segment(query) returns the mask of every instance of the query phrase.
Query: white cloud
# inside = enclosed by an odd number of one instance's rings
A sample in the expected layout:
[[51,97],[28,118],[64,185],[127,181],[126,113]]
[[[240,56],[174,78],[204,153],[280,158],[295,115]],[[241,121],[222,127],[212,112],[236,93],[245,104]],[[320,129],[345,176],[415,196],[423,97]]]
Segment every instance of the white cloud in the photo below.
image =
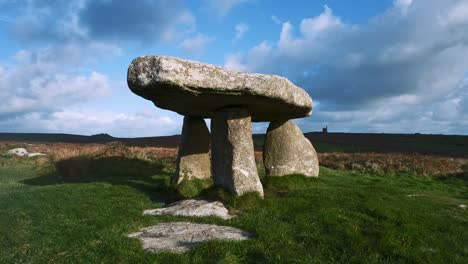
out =
[[188,54],[189,55],[197,58],[201,56],[205,50],[206,46],[210,43],[214,41],[214,38],[205,35],[200,33],[198,33],[193,37],[187,38],[182,41],[179,45],[178,47]]
[[398,8],[402,11],[402,14],[406,14],[413,3],[413,0],[394,0],[393,5]]
[[27,49],[19,50],[14,56],[17,63],[25,64],[34,63],[53,63],[57,65],[62,65],[63,69],[71,65],[75,66],[85,64],[96,63],[100,59],[111,57],[119,56],[122,52],[121,48],[115,45],[101,42],[93,42],[75,43],[71,42],[57,45],[52,45],[45,48],[32,50],[33,49]]
[[226,15],[230,11],[237,6],[241,4],[250,1],[248,0],[205,0],[206,3],[209,9],[213,10],[217,15],[217,16],[222,17]]
[[273,22],[280,25],[284,23],[279,19],[279,18],[274,15],[272,15],[271,18]]
[[[120,52],[111,46],[91,43],[83,46],[77,45],[68,45],[51,47],[37,50],[20,50],[13,57],[13,62],[10,66],[0,65],[0,113],[0,121],[19,119],[32,114],[41,115],[47,115],[58,110],[89,101],[108,96],[113,85],[107,76],[99,72],[83,70],[77,66],[85,60],[90,60],[90,55],[96,55],[101,52]],[[9,127],[0,126],[0,131]]]
[[[266,65],[265,63],[271,63],[270,58],[269,57],[273,49],[268,42],[264,41],[254,47],[244,56],[240,53],[235,53],[227,54],[225,58],[225,62],[224,67],[231,70],[245,72],[252,68],[266,68],[270,65]],[[243,64],[243,60],[245,56],[249,56],[253,64],[247,65]]]
[[314,109],[314,116],[307,120],[308,124],[315,124],[332,122],[345,131],[350,128],[360,131],[370,130],[397,131],[402,132],[420,129],[422,133],[434,131],[456,133],[468,131],[468,124],[460,122],[468,113],[464,108],[468,86],[462,85],[468,73],[468,18],[468,12],[462,12],[467,4],[463,1],[412,0],[414,1],[395,1],[393,6],[383,13],[371,19],[368,23],[361,25],[346,24],[326,6],[321,14],[314,17],[301,19],[299,34],[295,32],[293,24],[289,22],[284,22],[277,42],[272,44],[263,42],[245,52],[227,56],[225,66],[232,67],[243,70],[284,75],[310,92],[313,98],[321,106]]
[[54,133],[66,133],[90,135],[101,133],[107,133],[114,136],[121,137],[133,137],[156,136],[176,134],[180,134],[182,123],[182,117],[154,108],[134,113],[126,113],[110,112],[95,110],[88,110],[74,107],[56,111],[46,114],[39,112],[30,112],[24,115],[18,117],[7,119],[0,119],[0,127],[3,132],[31,132]]
[[233,40],[233,41],[237,41],[243,38],[245,34],[249,29],[249,26],[246,24],[241,22],[241,23],[236,24],[235,29],[235,36]]
[[[100,109],[106,106],[120,109],[116,102],[127,101],[122,91],[110,96],[112,90],[121,86],[116,81],[110,80],[108,76],[93,69],[97,65],[102,66],[105,58],[122,55],[122,48],[137,44],[153,44],[160,41],[182,42],[179,47],[198,57],[206,46],[214,39],[198,33],[192,38],[186,38],[196,33],[196,19],[180,0],[138,0],[130,2],[98,0],[94,1],[82,0],[61,1],[57,0],[45,1],[30,1],[0,0],[0,17],[5,17],[9,23],[4,25],[13,39],[18,40],[17,44],[26,47],[0,63],[0,131],[25,132],[56,132],[94,134],[104,132],[122,136],[160,135],[180,132],[181,121],[179,115],[153,110],[130,113],[107,112]],[[114,98],[114,102],[103,101]]]
[[464,1],[459,1],[457,4],[452,6],[447,10],[441,14],[438,17],[441,23],[446,26],[455,26],[459,25],[463,26],[464,24],[468,23],[468,2]]
[[319,34],[331,28],[336,27],[342,24],[340,18],[333,15],[332,10],[325,4],[323,13],[316,17],[303,19],[300,26],[301,33],[307,38],[314,38]]
[[224,67],[230,70],[242,72],[247,70],[247,66],[246,66],[241,63],[242,57],[243,56],[239,53],[235,53],[231,54],[227,54],[225,57],[225,62]]
[[184,38],[196,32],[196,19],[191,12],[187,11],[179,13],[174,20],[174,23],[170,24],[167,28],[165,28],[161,35],[161,39],[166,42],[179,41]]

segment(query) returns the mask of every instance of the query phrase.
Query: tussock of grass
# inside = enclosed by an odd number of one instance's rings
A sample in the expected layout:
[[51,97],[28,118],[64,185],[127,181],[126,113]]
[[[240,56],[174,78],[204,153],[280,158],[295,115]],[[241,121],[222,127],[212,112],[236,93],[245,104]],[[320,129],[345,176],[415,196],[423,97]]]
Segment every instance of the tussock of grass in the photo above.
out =
[[[119,146],[86,154],[42,160],[8,158],[0,162],[0,263],[61,263],[72,262],[95,263],[322,263],[465,263],[468,258],[468,210],[461,208],[461,204],[468,205],[468,182],[460,177],[421,177],[411,173],[384,173],[380,174],[322,168],[318,179],[295,175],[267,179],[261,174],[265,190],[265,199],[261,199],[255,194],[233,197],[223,189],[212,187],[209,182],[196,182],[191,186],[183,184],[177,191],[170,184],[170,177],[174,171],[174,158],[160,157],[150,154],[132,154]],[[127,238],[126,234],[159,222],[181,220],[235,226],[251,232],[254,239],[241,242],[210,242],[184,254],[153,254],[144,252],[138,240]],[[169,216],[142,216],[143,210],[160,206],[158,202],[173,202],[182,196],[191,197],[195,196],[224,202],[232,213],[239,216],[228,221],[212,217],[200,219]]]
[[200,196],[203,191],[211,187],[212,187],[213,183],[212,179],[194,179],[190,180],[185,180],[180,183],[177,187],[177,192],[180,198],[183,199],[188,198],[192,198],[198,196]]

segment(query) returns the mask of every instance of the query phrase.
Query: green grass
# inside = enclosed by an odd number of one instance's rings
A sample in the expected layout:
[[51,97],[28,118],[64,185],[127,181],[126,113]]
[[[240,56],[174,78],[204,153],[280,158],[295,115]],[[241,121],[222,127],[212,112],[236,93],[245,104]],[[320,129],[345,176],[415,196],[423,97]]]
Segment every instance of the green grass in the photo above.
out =
[[[0,263],[331,263],[468,263],[468,209],[459,208],[460,204],[468,205],[468,187],[466,181],[452,177],[438,179],[411,175],[369,175],[321,168],[321,178],[308,179],[298,175],[263,180],[265,187],[265,200],[254,196],[232,197],[222,190],[213,188],[200,192],[205,196],[221,199],[238,217],[229,221],[215,218],[198,219],[194,218],[142,216],[142,210],[158,207],[160,202],[170,202],[181,198],[181,194],[168,185],[173,168],[172,162],[165,160],[142,161],[137,159],[80,157],[57,164],[57,170],[49,168],[37,170],[32,160],[3,159],[0,165]],[[125,237],[128,233],[153,224],[175,220],[187,220],[195,222],[229,225],[253,232],[253,240],[240,242],[210,242],[184,254],[153,254],[144,252],[137,240]],[[201,191],[189,188],[184,192],[193,195]],[[206,187],[201,182],[198,187]]]

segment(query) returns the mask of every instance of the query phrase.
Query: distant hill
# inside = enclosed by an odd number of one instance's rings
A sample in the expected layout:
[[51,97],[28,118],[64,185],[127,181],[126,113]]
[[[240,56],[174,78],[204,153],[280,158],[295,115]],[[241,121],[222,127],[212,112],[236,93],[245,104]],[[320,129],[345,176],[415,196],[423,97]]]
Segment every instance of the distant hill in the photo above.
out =
[[0,141],[14,141],[37,142],[54,142],[77,143],[101,143],[115,141],[117,140],[115,138],[107,134],[100,134],[96,135],[88,136],[69,134],[58,134],[36,133],[0,133]]
[[76,143],[81,144],[98,143],[121,142],[127,145],[144,146],[173,147],[177,147],[180,141],[180,135],[170,136],[154,137],[132,138],[121,138],[113,137],[107,134],[100,134],[88,136],[81,135],[67,134],[30,133],[0,133],[0,141],[10,141],[31,142],[52,143],[56,143],[60,142],[65,143]]
[[[384,134],[362,133],[331,133],[311,132],[304,134],[314,145],[318,152],[370,152],[387,153],[391,152],[412,153],[431,154],[445,156],[468,158],[468,136],[454,135],[436,135],[414,134]],[[149,146],[171,148],[177,147],[180,141],[180,135],[156,137],[132,138],[121,138],[113,137],[107,134],[101,134],[89,136],[65,134],[23,133],[0,133],[0,141],[40,142],[45,143],[53,143],[57,142],[86,144],[91,143],[99,143],[120,142],[126,145],[133,146]],[[256,150],[263,150],[264,135],[256,133],[253,137]]]

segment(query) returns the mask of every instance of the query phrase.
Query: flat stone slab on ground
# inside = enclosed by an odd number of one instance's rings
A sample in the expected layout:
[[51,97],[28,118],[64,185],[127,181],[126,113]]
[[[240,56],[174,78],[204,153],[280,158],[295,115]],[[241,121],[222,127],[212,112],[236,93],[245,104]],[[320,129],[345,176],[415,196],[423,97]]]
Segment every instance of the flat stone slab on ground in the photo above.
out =
[[187,116],[206,118],[211,118],[215,112],[222,108],[236,106],[247,109],[251,114],[253,121],[267,121],[296,118],[310,116],[312,109],[312,100],[306,91],[292,83],[287,79],[279,76],[253,73],[234,72],[221,67],[167,56],[143,56],[133,60],[129,67],[127,80],[129,88],[136,94],[152,101],[156,106],[177,112],[182,115]]
[[249,239],[251,235],[247,232],[233,227],[212,225],[208,224],[201,224],[186,222],[170,222],[166,223],[163,223],[153,226],[140,229],[139,231],[128,235],[130,237],[139,239],[142,241],[144,250],[152,252],[159,252],[168,251],[178,253],[182,253],[188,251],[197,245],[214,240],[229,240],[240,241]]
[[162,215],[166,214],[179,216],[200,217],[215,216],[219,217],[223,219],[229,219],[235,216],[230,215],[228,211],[221,202],[216,201],[212,202],[203,200],[188,199],[190,200],[184,200],[171,204],[164,208],[161,208],[149,210],[145,210],[143,214],[146,215]]

